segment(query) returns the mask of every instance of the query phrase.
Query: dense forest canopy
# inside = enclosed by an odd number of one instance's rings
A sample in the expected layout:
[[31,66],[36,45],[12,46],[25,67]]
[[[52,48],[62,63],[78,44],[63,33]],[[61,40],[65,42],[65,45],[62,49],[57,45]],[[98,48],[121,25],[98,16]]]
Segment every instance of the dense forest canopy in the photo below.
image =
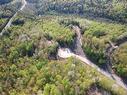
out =
[[127,0],[0,0],[0,95],[127,95],[127,88],[126,84],[127,78],[127,16]]
[[36,12],[41,15],[48,12],[54,12],[70,14],[70,13],[77,14],[82,14],[96,16],[104,17],[112,19],[112,20],[125,21],[127,20],[127,1],[125,0],[28,0],[28,2],[34,4],[36,8]]

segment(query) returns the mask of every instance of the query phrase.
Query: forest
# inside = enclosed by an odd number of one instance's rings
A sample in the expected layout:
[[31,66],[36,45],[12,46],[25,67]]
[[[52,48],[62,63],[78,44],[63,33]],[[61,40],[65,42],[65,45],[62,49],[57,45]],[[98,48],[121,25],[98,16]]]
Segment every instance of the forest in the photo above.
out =
[[[127,79],[127,42],[127,0],[0,0],[0,95],[127,95]],[[61,57],[66,55],[66,57]]]
[[28,2],[34,6],[36,11],[35,14],[41,15],[43,14],[50,13],[52,14],[56,12],[58,13],[69,14],[76,14],[89,16],[96,17],[102,17],[109,18],[109,19],[123,22],[127,22],[127,1],[125,0],[54,0],[56,1],[52,0],[28,0]]

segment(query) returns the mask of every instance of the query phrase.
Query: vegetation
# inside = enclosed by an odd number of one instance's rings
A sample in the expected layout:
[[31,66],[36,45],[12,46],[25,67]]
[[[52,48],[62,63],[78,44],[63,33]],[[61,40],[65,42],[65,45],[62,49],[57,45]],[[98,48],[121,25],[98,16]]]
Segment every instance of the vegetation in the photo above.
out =
[[[100,66],[104,66],[107,62],[106,57],[106,48],[110,45],[110,41],[111,42],[117,43],[118,39],[120,39],[125,36],[126,38],[126,34],[127,30],[126,25],[122,24],[120,24],[104,22],[91,21],[91,22],[85,31],[83,35],[83,47],[84,51],[93,62],[97,62],[95,63]],[[125,77],[126,77],[126,54],[125,49],[126,51],[125,46],[123,50],[123,48],[121,49],[115,50],[117,51],[113,54],[113,58],[112,60],[114,61],[111,61],[113,65],[114,70],[116,71],[118,75]]]
[[48,33],[49,37],[54,39],[55,40],[62,46],[67,46],[65,45],[69,46],[70,45],[71,46],[72,45],[74,41],[74,37],[75,35],[73,31],[72,31],[67,27],[65,27],[59,24],[59,22],[54,20],[49,20],[51,21],[42,21],[44,22],[42,28],[43,26],[43,29],[44,33]]
[[125,25],[111,23],[97,22],[94,21],[90,23],[89,26],[85,32],[83,36],[83,46],[84,50],[90,58],[92,58],[93,61],[96,62],[101,65],[101,64],[105,63],[105,53],[106,47],[110,44],[107,42],[111,41],[114,42],[117,38],[118,37],[121,35],[122,35],[126,34],[126,30],[127,30]]
[[115,0],[54,0],[56,1],[52,0],[47,0],[49,1],[43,0],[37,0],[39,1],[33,0],[28,0],[29,3],[35,4],[34,8],[35,7],[36,8],[35,11],[36,11],[35,14],[39,14],[40,15],[49,13],[52,14],[56,13],[73,14],[81,14],[95,17],[99,17],[97,16],[108,18],[114,20],[125,22],[127,22],[127,6],[126,8],[127,4],[127,1],[125,0],[119,0],[121,1]]
[[[0,32],[2,30],[10,18],[14,15],[15,11],[16,11],[20,8],[21,4],[21,2],[19,1],[14,2],[13,4],[9,3],[9,2],[13,0],[3,0],[5,1],[1,0],[0,1]],[[2,4],[2,5],[1,6],[1,4]]]
[[[8,48],[7,52],[0,52],[3,57],[3,53],[5,53],[6,57],[10,59],[11,60],[19,58],[17,57],[30,56],[28,57],[33,56],[34,53],[37,57],[41,58],[44,57],[48,58],[50,56],[52,59],[53,55],[56,59],[57,47],[58,49],[58,44],[62,46],[70,46],[73,44],[74,40],[75,33],[68,27],[63,26],[65,25],[60,25],[58,20],[57,17],[52,18],[50,17],[44,17],[40,19],[36,20],[30,19],[25,18],[21,16],[17,16],[13,22],[12,23],[12,27],[9,28],[1,39],[1,47],[0,45],[1,51],[6,51],[5,47],[9,47]],[[43,56],[41,55],[42,53],[43,55]],[[18,23],[20,24],[17,24]]]
[[[63,61],[54,61],[48,62],[45,60],[34,60],[30,58],[25,57],[24,59],[20,59],[17,63],[13,64],[9,63],[1,63],[1,70],[0,77],[1,81],[0,82],[1,86],[0,90],[2,94],[6,94],[15,95],[15,94],[22,95],[22,94],[27,95],[35,94],[39,93],[43,95],[50,95],[48,94],[57,95],[74,95],[77,93],[78,95],[82,95],[87,94],[87,90],[91,87],[92,84],[96,84],[96,85],[101,87],[107,91],[108,92],[117,95],[126,95],[126,91],[118,86],[114,87],[113,85],[115,85],[115,82],[112,80],[109,81],[109,79],[98,73],[94,69],[90,69],[90,67],[80,62],[75,60],[75,63],[73,58]],[[4,68],[3,66],[4,64]]]
[[127,78],[127,53],[126,52],[127,44],[126,43],[122,45],[121,45],[119,49],[118,47],[117,51],[116,49],[112,55],[113,66],[113,70],[114,68],[116,72],[119,76],[125,77],[123,78]]
[[[109,42],[115,42],[127,35],[127,29],[126,25],[127,19],[127,4],[126,0],[77,0],[27,0],[28,4],[27,9],[22,12],[18,12],[18,13],[12,22],[11,27],[7,28],[1,37],[0,35],[0,95],[31,95],[35,94],[40,95],[89,95],[89,92],[92,92],[91,89],[95,87],[94,92],[100,91],[101,94],[106,93],[110,95],[127,95],[127,91],[116,83],[115,81],[103,75],[96,70],[90,67],[84,63],[72,57],[68,59],[63,60],[58,57],[57,53],[59,47],[66,48],[74,49],[76,33],[72,29],[72,25],[78,26],[81,30],[82,38],[81,36],[82,43],[82,47],[87,56],[91,60],[99,66],[103,66],[107,63],[106,56],[106,49],[109,45]],[[111,57],[111,61],[113,66],[113,70],[121,77],[127,78],[127,59],[126,61],[127,53],[126,51],[127,45],[125,42],[117,49],[112,53]],[[14,2],[13,0],[2,0],[0,3],[0,31],[2,31],[9,20],[14,14],[21,6],[21,0]],[[84,15],[95,17],[100,17],[109,18],[116,21],[125,22],[123,23],[116,23],[112,21],[109,22],[104,20],[99,21],[95,20],[89,20],[84,18]],[[31,16],[29,12],[35,12],[36,15]],[[73,14],[81,15],[80,17]],[[37,16],[41,14],[43,16]],[[58,12],[59,16],[56,15]],[[13,3],[9,3],[12,1]]]

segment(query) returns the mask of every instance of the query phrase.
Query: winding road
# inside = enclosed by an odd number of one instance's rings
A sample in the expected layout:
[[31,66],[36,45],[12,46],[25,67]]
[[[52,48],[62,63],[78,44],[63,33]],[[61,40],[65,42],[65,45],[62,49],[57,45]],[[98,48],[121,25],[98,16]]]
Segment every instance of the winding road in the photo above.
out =
[[[77,47],[80,48],[79,53],[80,51],[81,55],[73,53],[69,48],[63,48],[59,47],[58,52],[58,56],[65,59],[66,58],[70,57],[74,57],[80,60],[86,64],[92,67],[93,68],[94,68],[99,72],[107,77],[116,81],[116,84],[122,87],[127,90],[127,86],[126,85],[121,79],[122,78],[120,78],[116,75],[112,73],[107,72],[100,68],[88,59],[84,53],[82,47],[81,49],[82,46],[81,39],[81,35],[80,28],[76,26],[73,26],[73,30],[75,31],[77,35],[77,40],[79,41],[77,41],[79,46]],[[116,47],[112,44],[114,48],[118,48]]]
[[17,16],[18,12],[22,11],[25,7],[27,3],[26,0],[22,0],[22,5],[20,9],[12,16],[6,25],[3,29],[0,34],[0,36],[4,36],[3,35],[5,31],[5,29],[6,31],[8,27],[9,28],[11,26],[12,22],[16,16]]

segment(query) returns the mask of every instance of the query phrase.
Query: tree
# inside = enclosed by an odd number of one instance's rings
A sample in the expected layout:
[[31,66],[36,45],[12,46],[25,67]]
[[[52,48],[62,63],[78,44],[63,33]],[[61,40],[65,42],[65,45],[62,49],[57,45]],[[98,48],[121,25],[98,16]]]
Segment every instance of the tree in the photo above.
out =
[[45,85],[43,95],[62,95],[58,88],[53,84],[46,84],[46,87]]

